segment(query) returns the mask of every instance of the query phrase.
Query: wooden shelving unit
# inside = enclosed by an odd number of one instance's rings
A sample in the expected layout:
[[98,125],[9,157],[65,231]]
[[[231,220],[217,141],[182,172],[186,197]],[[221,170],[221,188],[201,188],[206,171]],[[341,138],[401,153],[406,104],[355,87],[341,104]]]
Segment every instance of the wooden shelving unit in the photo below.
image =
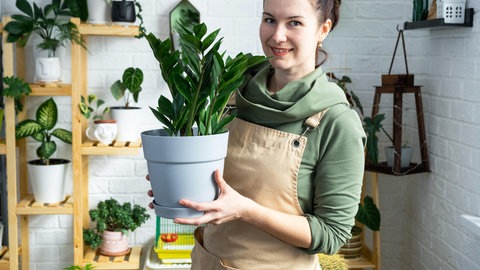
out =
[[[74,165],[73,172],[74,184],[73,223],[74,261],[74,265],[84,265],[89,263],[95,266],[95,269],[139,269],[141,247],[133,247],[130,253],[124,256],[110,257],[99,255],[97,251],[83,245],[83,228],[87,228],[90,224],[88,204],[88,174],[88,157],[91,155],[138,155],[141,147],[141,141],[129,142],[123,142],[115,141],[109,145],[101,144],[87,139],[85,133],[88,124],[87,120],[82,117],[78,109],[81,97],[87,95],[88,70],[87,68],[88,58],[88,52],[78,45],[72,45],[72,66],[72,73],[77,75],[72,77],[72,87],[74,93],[72,95],[72,127],[73,139],[76,143],[72,144],[72,161]],[[72,19],[72,22],[76,24],[80,33],[88,46],[88,40],[89,36],[133,37],[139,35],[139,28],[135,26],[111,25],[93,25],[80,23],[80,19]]]
[[[88,123],[81,115],[78,108],[82,95],[87,95],[87,66],[88,52],[79,45],[72,44],[71,56],[72,62],[72,84],[55,83],[49,84],[30,84],[32,91],[31,96],[71,96],[72,124],[72,158],[73,194],[60,203],[54,204],[42,204],[34,201],[32,194],[28,194],[27,155],[27,149],[26,140],[15,141],[15,123],[26,118],[25,110],[15,117],[14,102],[12,98],[5,98],[5,140],[0,143],[0,154],[6,154],[7,168],[9,247],[1,247],[0,254],[0,269],[18,270],[20,265],[17,258],[21,258],[22,269],[29,270],[29,215],[73,215],[73,233],[74,265],[94,264],[97,269],[139,269],[141,247],[133,247],[130,253],[123,257],[107,258],[98,255],[83,245],[83,228],[89,227],[88,202],[88,155],[137,155],[141,147],[141,142],[115,142],[110,145],[103,145],[89,141],[84,134]],[[88,36],[114,36],[133,37],[139,34],[138,26],[104,25],[97,25],[81,24],[79,19],[71,19],[77,26],[84,40],[88,43]],[[4,76],[16,75],[25,78],[24,49],[14,44],[6,42],[6,33],[2,34]],[[4,32],[1,25],[5,25],[11,18],[5,17],[0,25],[0,31]]]

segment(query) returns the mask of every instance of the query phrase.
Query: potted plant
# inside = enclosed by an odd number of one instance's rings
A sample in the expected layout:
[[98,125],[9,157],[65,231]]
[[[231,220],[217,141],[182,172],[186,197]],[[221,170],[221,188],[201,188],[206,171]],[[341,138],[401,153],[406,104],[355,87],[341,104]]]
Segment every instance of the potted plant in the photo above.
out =
[[70,131],[60,128],[55,128],[57,123],[58,115],[57,105],[51,97],[40,105],[36,112],[36,119],[27,119],[20,122],[16,125],[15,134],[17,139],[21,139],[26,137],[30,137],[41,143],[36,152],[38,159],[28,161],[27,167],[28,167],[29,178],[32,188],[34,198],[37,202],[46,203],[56,203],[65,199],[65,178],[70,160],[57,158],[52,158],[57,149],[56,143],[53,139],[54,137],[68,144],[72,144],[72,135]]
[[86,130],[86,134],[89,139],[108,145],[111,144],[117,135],[117,124],[115,120],[111,119],[104,119],[105,115],[110,111],[110,107],[105,106],[105,101],[102,99],[98,99],[96,95],[90,93],[87,97],[81,96],[81,100],[79,106],[80,111],[82,115],[91,122]]
[[92,221],[96,223],[93,228],[84,229],[83,234],[84,242],[94,249],[99,248],[100,253],[109,256],[117,256],[127,254],[129,251],[127,233],[129,232],[133,232],[150,218],[145,208],[138,205],[132,205],[128,202],[121,204],[116,200],[112,198],[97,203],[97,208],[89,210],[89,215]]
[[[368,196],[364,196],[363,203],[359,204],[357,213],[355,217],[356,221],[364,225],[373,231],[377,231],[380,229],[381,219],[381,215],[379,210],[375,204],[372,197]],[[361,227],[354,225],[351,230],[352,236],[340,250],[339,253],[343,254],[345,258],[352,259],[357,258],[362,256],[361,250],[363,245],[362,242],[362,233],[363,231]]]
[[32,33],[37,34],[40,38],[40,42],[37,46],[40,50],[48,52],[46,57],[38,57],[36,60],[36,81],[50,82],[59,81],[61,77],[60,59],[56,55],[57,49],[69,41],[80,45],[85,48],[85,43],[81,37],[75,24],[70,21],[70,18],[74,16],[65,1],[59,0],[53,0],[42,9],[35,3],[30,4],[27,0],[16,0],[16,7],[23,13],[11,15],[12,20],[3,27],[8,33],[7,42],[17,42],[21,46],[25,46]]
[[136,141],[140,138],[139,124],[139,120],[141,117],[142,108],[140,107],[132,106],[132,102],[138,102],[139,95],[142,90],[143,76],[143,71],[139,68],[129,67],[124,70],[121,80],[118,80],[113,83],[110,88],[112,95],[117,101],[123,98],[124,104],[123,106],[114,106],[110,108],[111,110],[112,119],[116,120],[118,126],[117,141]]
[[179,32],[181,50],[171,52],[171,39],[161,40],[151,33],[146,36],[155,57],[159,63],[162,75],[170,91],[172,101],[164,96],[159,96],[157,108],[149,107],[164,128],[151,130],[142,132],[142,143],[154,196],[154,205],[156,214],[166,218],[198,216],[203,213],[182,206],[177,202],[181,199],[189,199],[200,202],[211,201],[217,196],[218,189],[213,178],[213,173],[216,169],[223,170],[223,161],[226,155],[228,136],[227,125],[235,116],[225,114],[225,107],[232,94],[243,82],[245,72],[248,68],[266,61],[265,57],[239,53],[235,58],[227,57],[219,51],[222,39],[217,40],[219,29],[207,35],[207,26],[203,23],[194,26],[192,31],[183,26]]
[[[383,127],[382,122],[385,118],[385,114],[376,114],[373,118],[369,117],[364,117],[363,121],[364,123],[364,128],[367,134],[367,139],[366,154],[367,164],[371,164],[374,165],[378,164],[378,139],[377,132],[382,131],[387,137],[392,144],[385,147],[385,154],[387,162],[387,167],[394,167],[395,152],[394,149],[394,140]],[[401,158],[400,162],[401,168],[409,167],[412,153],[412,148],[406,144],[403,144],[401,148],[400,158]]]

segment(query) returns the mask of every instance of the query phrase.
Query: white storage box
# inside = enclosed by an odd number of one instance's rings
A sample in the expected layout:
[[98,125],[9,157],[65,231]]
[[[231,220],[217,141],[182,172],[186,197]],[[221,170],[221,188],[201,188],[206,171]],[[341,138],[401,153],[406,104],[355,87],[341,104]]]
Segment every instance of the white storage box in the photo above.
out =
[[466,0],[437,0],[437,17],[444,18],[444,23],[463,24],[465,21],[465,16]]

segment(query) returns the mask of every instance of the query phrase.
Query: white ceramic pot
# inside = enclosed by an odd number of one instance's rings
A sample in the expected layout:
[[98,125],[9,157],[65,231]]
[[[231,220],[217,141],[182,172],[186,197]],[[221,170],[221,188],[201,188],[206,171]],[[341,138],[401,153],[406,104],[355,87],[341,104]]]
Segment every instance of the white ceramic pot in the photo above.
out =
[[128,242],[128,237],[121,232],[109,231],[104,231],[102,234],[102,243],[100,247],[100,252],[105,255],[110,256],[122,255],[126,253],[128,253],[129,249]]
[[4,246],[3,245],[3,230],[4,224],[3,226],[2,222],[0,222],[0,247]]
[[[409,166],[412,154],[412,148],[407,146],[408,147],[402,147],[401,150],[401,168],[405,168]],[[387,161],[387,166],[392,167],[394,166],[394,149],[391,145],[390,147],[385,147],[385,154]]]
[[111,4],[108,4],[106,0],[87,0],[88,10],[88,17],[87,22],[93,24],[106,24],[111,22]]
[[51,165],[40,165],[37,160],[29,161],[27,165],[29,178],[34,198],[38,203],[57,203],[63,201],[65,198],[65,180],[68,169],[69,160],[61,159],[50,159]]
[[129,107],[128,109],[124,107],[110,107],[111,116],[117,123],[117,134],[116,141],[136,141],[140,140],[140,125],[139,125],[141,117],[142,109],[139,107]]
[[102,144],[110,145],[115,139],[117,136],[117,130],[118,130],[116,121],[114,120],[99,120],[94,122],[94,125],[91,126],[86,129],[86,134],[88,138],[95,141],[99,141]]
[[35,74],[35,80],[39,82],[55,82],[61,80],[61,65],[59,57],[39,57],[36,59]]

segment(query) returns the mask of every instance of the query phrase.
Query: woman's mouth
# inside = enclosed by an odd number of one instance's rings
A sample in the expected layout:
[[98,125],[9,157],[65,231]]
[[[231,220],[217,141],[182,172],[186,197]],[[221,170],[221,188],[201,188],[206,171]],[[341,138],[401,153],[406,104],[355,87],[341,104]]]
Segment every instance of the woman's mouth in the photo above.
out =
[[272,52],[274,56],[283,56],[289,53],[292,49],[283,48],[271,47],[270,47]]

